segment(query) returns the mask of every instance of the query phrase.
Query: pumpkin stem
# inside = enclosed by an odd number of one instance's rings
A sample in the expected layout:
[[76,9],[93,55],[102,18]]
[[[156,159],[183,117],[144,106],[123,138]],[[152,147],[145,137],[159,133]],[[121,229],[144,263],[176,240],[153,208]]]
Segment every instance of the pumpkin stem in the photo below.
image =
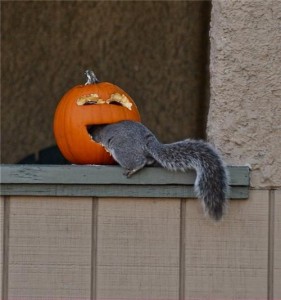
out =
[[87,77],[87,82],[84,84],[86,85],[98,83],[100,82],[97,78],[93,71],[91,70],[87,70],[86,69],[85,74]]

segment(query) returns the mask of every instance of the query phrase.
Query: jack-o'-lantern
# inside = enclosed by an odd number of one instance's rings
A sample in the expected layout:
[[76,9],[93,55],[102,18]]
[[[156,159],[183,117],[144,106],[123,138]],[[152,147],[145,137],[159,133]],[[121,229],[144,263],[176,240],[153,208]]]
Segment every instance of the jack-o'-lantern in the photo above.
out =
[[106,150],[92,139],[87,129],[93,126],[103,124],[109,124],[125,120],[140,121],[140,115],[134,102],[128,94],[116,85],[106,82],[99,82],[95,75],[92,71],[87,70],[85,73],[88,79],[85,85],[78,85],[69,90],[62,98],[57,107],[54,118],[54,133],[57,144],[64,157],[71,163],[80,164],[113,164],[114,160]]

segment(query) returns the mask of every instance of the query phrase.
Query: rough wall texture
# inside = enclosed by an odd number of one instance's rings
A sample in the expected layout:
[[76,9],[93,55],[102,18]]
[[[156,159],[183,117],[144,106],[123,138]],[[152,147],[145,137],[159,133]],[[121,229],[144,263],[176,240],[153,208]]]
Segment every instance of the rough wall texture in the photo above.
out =
[[225,153],[228,164],[250,164],[252,168],[252,178],[251,183],[253,187],[281,187],[281,50],[281,1],[261,1],[213,1],[213,5],[211,17],[211,60],[210,64],[211,80],[211,96],[208,120],[208,137]]
[[121,1],[2,1],[2,87],[2,162],[13,163],[25,156],[55,143],[52,130],[52,121],[56,105],[63,94],[74,85],[86,82],[83,73],[85,69],[92,68],[101,80],[113,82],[127,91],[138,104],[144,123],[148,126],[164,141],[173,141],[188,136],[204,137],[206,114],[205,93],[208,53],[208,20],[210,6],[208,2],[139,1],[137,2]]

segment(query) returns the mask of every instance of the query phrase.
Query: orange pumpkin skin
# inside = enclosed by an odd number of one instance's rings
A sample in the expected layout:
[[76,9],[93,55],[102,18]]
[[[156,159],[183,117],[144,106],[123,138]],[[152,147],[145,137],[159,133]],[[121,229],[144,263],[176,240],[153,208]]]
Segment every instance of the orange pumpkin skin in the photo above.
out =
[[[62,98],[58,105],[55,113],[53,126],[55,139],[60,150],[65,158],[70,162],[76,164],[113,164],[115,163],[111,155],[99,144],[92,140],[87,130],[87,126],[94,125],[115,123],[119,121],[126,120],[140,121],[140,115],[134,102],[127,93],[117,86],[106,82],[94,83],[86,85],[78,85],[69,90]],[[132,104],[131,110],[120,105],[108,104],[77,105],[77,100],[82,97],[93,94],[98,94],[99,98],[105,100],[109,99],[113,93],[118,93],[127,97]]]

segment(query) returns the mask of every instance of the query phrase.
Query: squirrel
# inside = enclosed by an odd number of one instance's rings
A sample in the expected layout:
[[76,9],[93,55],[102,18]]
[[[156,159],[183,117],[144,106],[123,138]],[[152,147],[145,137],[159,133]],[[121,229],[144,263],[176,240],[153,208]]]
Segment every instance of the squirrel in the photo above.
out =
[[89,128],[89,133],[94,141],[101,144],[125,170],[124,175],[129,177],[140,170],[145,166],[157,163],[163,167],[171,171],[186,171],[192,169],[196,170],[195,190],[196,196],[202,200],[205,211],[209,216],[216,220],[220,220],[224,212],[224,209],[227,203],[228,183],[228,175],[225,164],[215,148],[210,144],[201,140],[188,139],[170,144],[164,144],[160,143],[152,132],[141,123],[132,121],[119,121],[121,122],[104,125],[99,125]]

